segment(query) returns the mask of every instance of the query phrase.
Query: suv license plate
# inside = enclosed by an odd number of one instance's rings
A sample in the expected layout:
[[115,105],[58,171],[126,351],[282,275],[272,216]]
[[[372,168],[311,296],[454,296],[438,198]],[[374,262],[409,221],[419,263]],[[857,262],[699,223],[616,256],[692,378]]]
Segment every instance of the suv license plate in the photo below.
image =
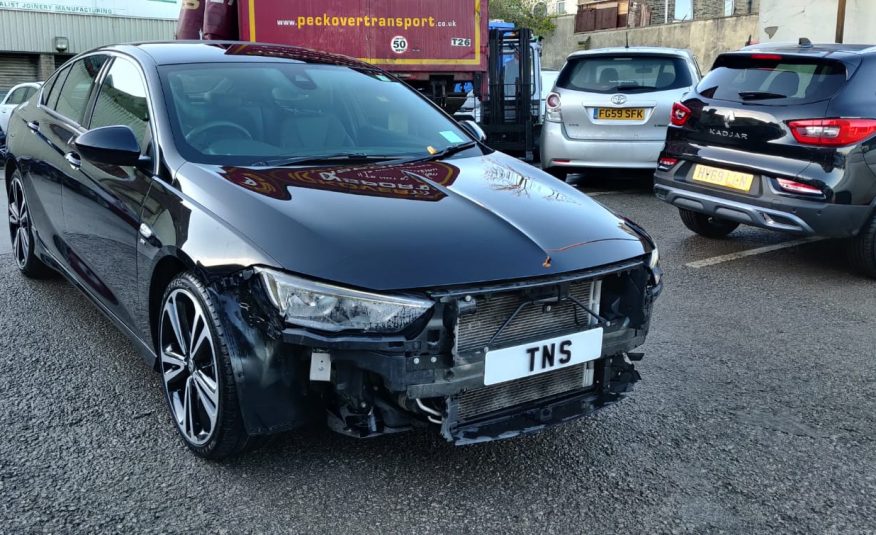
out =
[[697,164],[694,169],[692,177],[694,181],[701,182],[747,192],[750,190],[755,175],[743,173]]
[[522,378],[598,359],[602,354],[603,330],[602,327],[541,341],[488,351],[485,356],[484,381],[485,386]]
[[637,121],[645,121],[645,108],[594,108],[594,119],[599,120]]

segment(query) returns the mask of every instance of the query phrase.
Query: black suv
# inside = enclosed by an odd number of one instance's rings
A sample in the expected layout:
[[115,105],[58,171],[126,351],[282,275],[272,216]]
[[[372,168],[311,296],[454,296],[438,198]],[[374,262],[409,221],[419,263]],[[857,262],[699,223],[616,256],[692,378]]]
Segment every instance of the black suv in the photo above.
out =
[[876,95],[876,47],[849,45],[813,45],[803,38],[800,45],[755,46],[718,56],[713,68],[684,100],[673,106],[667,142],[654,178],[657,197],[678,207],[683,223],[696,233],[713,238],[725,237],[741,224],[803,235],[849,238],[850,259],[855,268],[876,278],[876,161]]

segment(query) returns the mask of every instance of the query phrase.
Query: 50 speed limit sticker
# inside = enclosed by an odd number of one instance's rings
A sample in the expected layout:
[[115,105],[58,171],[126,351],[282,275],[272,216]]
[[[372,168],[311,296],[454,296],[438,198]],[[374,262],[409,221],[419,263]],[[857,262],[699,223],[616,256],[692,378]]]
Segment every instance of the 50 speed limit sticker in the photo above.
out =
[[408,48],[408,43],[407,39],[403,36],[396,36],[392,38],[391,44],[391,48],[393,52],[397,54],[401,54],[405,52]]

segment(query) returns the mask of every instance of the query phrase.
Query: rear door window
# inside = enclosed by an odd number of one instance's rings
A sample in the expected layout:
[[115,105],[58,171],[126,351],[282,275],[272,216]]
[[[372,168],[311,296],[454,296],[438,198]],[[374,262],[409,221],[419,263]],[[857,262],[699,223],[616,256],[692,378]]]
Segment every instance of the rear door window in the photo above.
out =
[[57,102],[58,96],[70,69],[67,67],[57,73],[44,84],[41,99],[41,104],[53,110]]
[[81,123],[89,100],[94,81],[107,58],[103,55],[93,55],[82,59],[73,64],[67,77],[60,91],[55,111],[77,123]]
[[844,84],[847,78],[847,70],[844,64],[838,61],[804,57],[787,57],[769,54],[725,55],[718,58],[713,68],[698,85],[697,92],[706,98],[736,102],[754,102],[767,105],[785,105],[810,103],[828,99],[834,96]]
[[597,55],[574,58],[569,60],[557,79],[557,86],[561,88],[597,93],[635,93],[671,90],[689,87],[694,83],[684,58],[662,55],[626,55]]

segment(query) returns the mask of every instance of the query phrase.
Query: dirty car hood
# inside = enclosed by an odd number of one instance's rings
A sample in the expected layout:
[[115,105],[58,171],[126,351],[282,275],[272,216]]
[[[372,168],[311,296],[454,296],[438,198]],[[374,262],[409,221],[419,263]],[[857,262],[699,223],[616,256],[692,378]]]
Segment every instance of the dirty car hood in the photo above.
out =
[[278,263],[277,267],[309,277],[372,290],[435,288],[553,275],[614,263],[643,255],[652,249],[647,241],[622,220],[574,188],[508,156],[497,153],[484,156],[407,164],[307,168],[248,168],[185,164],[176,175],[182,190],[241,233]]

